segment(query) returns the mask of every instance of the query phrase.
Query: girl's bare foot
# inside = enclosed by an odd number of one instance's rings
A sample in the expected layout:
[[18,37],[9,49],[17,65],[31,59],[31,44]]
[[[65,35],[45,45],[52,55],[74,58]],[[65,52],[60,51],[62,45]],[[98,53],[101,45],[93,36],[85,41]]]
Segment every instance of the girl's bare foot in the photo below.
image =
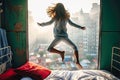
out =
[[80,63],[76,63],[76,67],[80,70],[84,68],[82,66]]
[[60,53],[61,59],[62,57],[62,63],[64,61],[64,57],[65,51],[63,51]]

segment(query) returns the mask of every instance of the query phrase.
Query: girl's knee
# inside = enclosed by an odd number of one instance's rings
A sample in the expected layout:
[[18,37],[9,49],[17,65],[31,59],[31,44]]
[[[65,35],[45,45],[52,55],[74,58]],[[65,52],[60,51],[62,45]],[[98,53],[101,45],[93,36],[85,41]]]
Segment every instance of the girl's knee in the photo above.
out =
[[74,50],[75,53],[78,53],[78,50]]
[[72,48],[74,49],[74,51],[78,52],[78,51],[77,47]]
[[48,48],[47,51],[50,52],[51,52],[52,48]]
[[48,48],[47,51],[50,52],[51,50],[52,49]]
[[70,47],[72,47],[74,51],[78,51],[77,46],[73,45]]

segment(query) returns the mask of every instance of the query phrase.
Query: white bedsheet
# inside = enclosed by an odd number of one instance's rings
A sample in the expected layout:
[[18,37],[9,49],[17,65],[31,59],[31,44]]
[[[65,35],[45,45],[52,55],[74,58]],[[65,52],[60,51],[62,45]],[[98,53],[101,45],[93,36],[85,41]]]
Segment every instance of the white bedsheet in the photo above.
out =
[[53,70],[49,76],[45,79],[43,80],[120,80],[120,79],[119,79],[113,75],[106,71],[100,70],[78,70],[74,71],[62,70]]

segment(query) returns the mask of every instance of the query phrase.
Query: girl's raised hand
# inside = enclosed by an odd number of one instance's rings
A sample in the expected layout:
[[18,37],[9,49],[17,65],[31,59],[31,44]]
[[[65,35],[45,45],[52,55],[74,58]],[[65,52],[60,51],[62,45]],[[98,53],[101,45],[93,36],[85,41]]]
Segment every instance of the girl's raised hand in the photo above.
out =
[[42,24],[37,22],[38,25],[41,26],[42,26]]
[[87,29],[85,27],[81,27],[82,31],[83,30]]

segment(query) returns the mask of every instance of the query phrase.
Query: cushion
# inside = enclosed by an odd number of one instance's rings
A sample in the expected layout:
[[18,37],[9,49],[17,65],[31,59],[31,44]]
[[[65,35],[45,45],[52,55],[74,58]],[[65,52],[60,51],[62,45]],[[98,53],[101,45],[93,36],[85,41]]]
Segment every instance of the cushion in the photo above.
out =
[[1,74],[0,75],[0,80],[13,80],[12,77],[16,75],[16,71],[15,73],[14,70],[11,68],[9,69],[8,70]]
[[19,75],[28,76],[36,80],[41,80],[46,78],[51,72],[52,71],[47,68],[40,65],[36,64],[32,62],[28,62],[30,61],[27,62],[23,65],[15,69],[15,72]]

